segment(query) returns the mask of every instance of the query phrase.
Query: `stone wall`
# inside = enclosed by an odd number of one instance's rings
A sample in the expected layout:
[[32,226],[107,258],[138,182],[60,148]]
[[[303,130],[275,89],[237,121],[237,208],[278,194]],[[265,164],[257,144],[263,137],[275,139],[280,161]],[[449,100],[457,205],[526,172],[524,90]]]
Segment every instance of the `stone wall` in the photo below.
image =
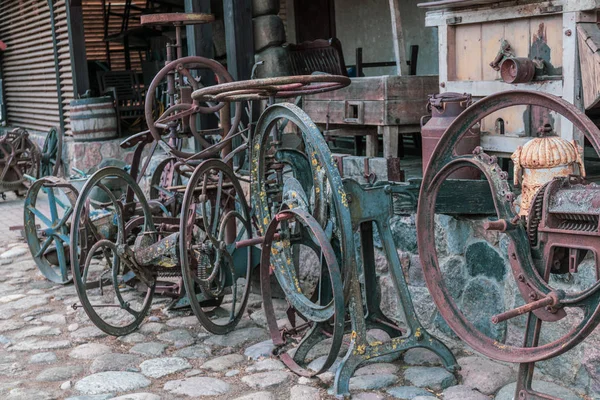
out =
[[[457,218],[439,214],[436,218],[436,240],[440,266],[450,290],[454,295],[459,307],[478,328],[501,342],[521,345],[524,337],[525,325],[525,316],[497,325],[491,324],[491,315],[525,304],[514,282],[507,256],[508,241],[503,233],[484,231],[483,226],[484,218]],[[459,340],[449,328],[435,307],[425,283],[416,240],[415,216],[393,216],[390,225],[404,273],[407,277],[415,308],[423,325],[454,347]],[[583,343],[561,356],[537,364],[537,371],[594,398],[600,395],[600,332],[596,331]],[[377,268],[385,311],[389,316],[396,315],[396,297],[379,236],[375,234]],[[590,286],[596,279],[592,260],[586,260],[579,273],[568,279],[554,277],[552,283],[566,291],[577,291]],[[572,312],[560,322],[543,324],[541,343],[546,343],[565,334],[580,320]]]

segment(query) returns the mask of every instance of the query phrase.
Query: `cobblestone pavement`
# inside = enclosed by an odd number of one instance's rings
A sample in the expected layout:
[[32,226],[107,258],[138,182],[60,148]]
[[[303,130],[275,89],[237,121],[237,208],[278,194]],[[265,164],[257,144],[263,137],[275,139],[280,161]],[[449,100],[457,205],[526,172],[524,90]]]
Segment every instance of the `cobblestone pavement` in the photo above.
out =
[[[334,377],[330,371],[314,379],[299,378],[288,371],[280,361],[270,357],[271,344],[263,327],[260,296],[252,294],[249,303],[249,310],[235,331],[223,338],[207,334],[190,311],[168,312],[163,309],[167,299],[156,298],[150,315],[138,331],[122,338],[109,337],[93,326],[83,311],[70,307],[78,300],[74,285],[61,286],[46,281],[37,270],[24,244],[18,241],[17,233],[7,231],[7,225],[20,224],[22,201],[14,198],[0,204],[1,235],[0,240],[0,393],[1,399],[133,399],[142,400],[199,398],[260,400],[279,399],[321,399],[334,398],[326,393]],[[406,352],[401,359],[367,365],[359,369],[350,382],[354,399],[401,399],[432,400],[436,398],[459,400],[512,399],[517,367],[499,364],[480,357],[463,354],[459,361],[462,367],[461,375],[454,376],[441,368],[435,356],[425,350],[416,349]],[[579,399],[576,393],[552,383],[540,382],[536,384],[562,398]]]

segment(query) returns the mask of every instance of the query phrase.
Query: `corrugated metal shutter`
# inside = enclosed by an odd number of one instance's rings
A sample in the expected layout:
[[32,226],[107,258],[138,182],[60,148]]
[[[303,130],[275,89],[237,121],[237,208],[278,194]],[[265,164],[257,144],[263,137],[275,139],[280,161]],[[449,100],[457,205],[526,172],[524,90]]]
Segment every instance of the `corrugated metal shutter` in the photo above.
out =
[[[108,42],[108,46],[104,39],[104,29],[103,0],[82,0],[84,25],[87,59],[91,61],[98,61],[108,63],[108,57],[107,52],[110,48],[111,54],[111,70],[116,71],[125,70],[125,63],[124,48],[122,44],[114,42]],[[112,16],[109,20],[108,35],[120,33],[122,20],[116,16]],[[130,54],[132,70],[141,71],[141,66],[143,55],[133,50]],[[111,11],[118,13],[124,13],[124,1],[116,1],[104,0],[107,4],[111,3]],[[139,20],[133,17],[129,22],[129,29],[139,27]],[[143,0],[132,1],[132,4],[141,7],[145,7],[147,1]]]
[[[69,51],[69,43],[65,0],[52,0],[56,6],[54,12],[57,48],[54,47],[51,8],[47,0],[0,0],[0,14],[2,18],[0,25],[0,38],[9,46],[3,56],[3,76],[8,124],[33,130],[46,131],[55,126],[61,127],[62,105],[73,97],[73,89]],[[57,80],[56,55],[60,63],[60,79]]]

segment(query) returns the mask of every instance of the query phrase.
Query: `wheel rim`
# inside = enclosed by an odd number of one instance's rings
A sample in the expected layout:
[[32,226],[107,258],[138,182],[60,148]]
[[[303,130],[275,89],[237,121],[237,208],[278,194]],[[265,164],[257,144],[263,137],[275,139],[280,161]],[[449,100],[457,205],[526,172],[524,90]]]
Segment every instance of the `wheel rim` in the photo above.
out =
[[[164,142],[174,156],[181,158],[201,159],[210,156],[205,153],[201,155],[182,151],[177,146],[165,140],[164,134],[170,129],[176,131],[176,135],[180,137],[193,135],[200,143],[204,143],[204,147],[210,147],[211,143],[205,141],[202,134],[196,128],[196,114],[209,114],[217,112],[226,105],[222,102],[215,105],[208,104],[204,105],[198,101],[193,101],[189,103],[183,103],[179,100],[175,99],[173,104],[169,104],[165,111],[159,117],[155,117],[156,93],[158,88],[163,85],[163,80],[170,74],[175,74],[175,82],[177,86],[185,83],[193,90],[201,89],[200,82],[193,77],[191,70],[198,69],[209,70],[217,77],[218,83],[229,82],[233,80],[231,76],[223,66],[216,61],[202,57],[188,56],[171,62],[161,69],[150,85],[145,105],[145,114],[148,127],[155,140]],[[236,132],[241,119],[242,103],[236,103],[235,114],[229,132],[223,132],[221,141],[228,138]],[[189,133],[182,130],[183,125],[189,125]],[[171,128],[167,129],[166,124],[170,124]],[[219,149],[215,149],[214,154],[218,153]]]
[[[460,310],[444,281],[440,267],[435,244],[435,203],[441,185],[451,173],[465,166],[478,168],[484,173],[493,191],[500,195],[494,198],[498,219],[513,220],[516,214],[513,208],[511,194],[505,176],[494,159],[480,152],[470,156],[458,156],[453,153],[453,143],[457,143],[470,127],[486,116],[507,107],[517,105],[529,105],[551,109],[568,118],[590,141],[597,153],[600,148],[600,131],[581,111],[565,101],[554,96],[537,92],[519,91],[515,90],[490,96],[481,100],[457,117],[441,139],[433,153],[422,183],[417,214],[417,225],[420,255],[428,288],[440,312],[452,330],[473,348],[489,357],[502,361],[524,363],[540,361],[563,353],[582,341],[596,326],[600,317],[600,296],[598,283],[580,294],[566,294],[565,299],[569,306],[583,310],[581,322],[559,339],[536,347],[523,347],[500,343],[479,331]],[[515,264],[535,290],[546,297],[553,289],[538,273],[531,257],[527,232],[522,225],[517,224],[516,228],[506,232],[510,242],[509,253],[515,274]]]
[[62,164],[61,160],[62,152],[62,135],[58,132],[57,128],[51,128],[46,137],[42,150],[41,159],[40,176],[43,177],[53,175],[57,177]]
[[[156,233],[149,206],[140,188],[128,173],[114,167],[108,167],[98,171],[90,177],[82,189],[75,206],[71,231],[71,253],[73,278],[82,307],[88,316],[96,326],[108,334],[116,336],[126,335],[136,329],[145,317],[151,304],[155,286],[155,281],[145,289],[145,293],[140,294],[126,286],[129,276],[119,251],[127,243],[131,244],[136,236],[125,237],[125,227],[132,209],[138,204],[144,219],[140,234],[148,236],[149,241],[156,241]],[[122,194],[119,199],[110,191],[120,187]],[[124,205],[122,201],[125,197],[130,202]],[[100,255],[100,261],[94,259],[96,255]],[[80,257],[84,264],[80,265]],[[76,254],[78,248],[81,254]]]
[[[251,281],[251,248],[236,250],[235,242],[252,238],[252,230],[248,205],[240,184],[230,167],[218,160],[207,160],[198,166],[190,178],[184,197],[180,230],[180,246],[183,280],[193,311],[205,328],[213,334],[224,334],[233,330],[243,315],[247,303]],[[230,308],[228,314],[220,318],[216,309],[210,309],[222,296],[226,296],[226,307]]]
[[[348,278],[355,265],[353,235],[349,208],[341,177],[326,142],[318,129],[304,111],[294,105],[287,103],[281,103],[269,107],[261,116],[258,122],[252,144],[251,173],[251,189],[254,213],[257,219],[259,232],[265,232],[272,219],[282,205],[282,201],[273,203],[273,196],[269,194],[275,191],[282,196],[283,181],[272,184],[269,175],[277,175],[279,172],[271,173],[274,167],[285,170],[283,174],[293,175],[303,189],[305,197],[313,201],[308,210],[321,225],[323,229],[339,249],[338,256],[340,265],[346,266],[342,272],[344,284],[344,293],[348,294],[349,282]],[[277,122],[284,120],[297,126],[301,132],[304,148],[302,152],[295,150],[273,147],[272,142],[280,143],[280,139],[273,140],[271,133],[275,131]],[[291,304],[300,310],[303,306],[302,301]],[[289,291],[290,301],[300,300],[293,297],[293,293]]]
[[[298,208],[280,212],[269,225],[265,233],[261,261],[261,288],[263,296],[263,303],[268,326],[274,345],[278,347],[281,360],[294,372],[303,376],[313,376],[328,370],[338,357],[343,342],[345,309],[342,278],[335,250],[329,245],[329,239],[317,220],[305,210]],[[272,300],[270,276],[274,270],[279,283],[285,293],[294,292],[293,298],[302,298],[304,312],[303,316],[308,323],[306,327],[308,330],[297,345],[294,356],[290,356],[288,349],[284,349],[284,345],[292,343],[279,330]],[[310,243],[304,243],[309,249],[317,253],[317,261],[320,266],[316,291],[302,289],[293,264],[281,251],[294,242],[286,231],[286,226],[291,222],[301,225],[295,232],[307,230],[308,235],[303,235]],[[331,344],[327,352],[326,360],[318,370],[312,372],[306,369],[306,359],[310,350],[331,333]],[[281,235],[276,240],[276,234]],[[325,293],[325,298],[320,297]],[[278,233],[278,227],[282,228]]]
[[[42,178],[34,183],[28,190],[24,207],[24,229],[28,245],[33,258],[41,273],[48,279],[53,282],[64,284],[71,282],[68,254],[70,242],[69,231],[69,226],[73,210],[77,197],[76,189],[63,180],[48,178]],[[38,197],[43,191],[48,198],[48,213],[38,207]],[[44,233],[45,237],[39,239],[37,225]]]
[[39,171],[39,151],[36,146],[31,140],[27,131],[18,128],[5,135],[0,137],[0,188],[7,190],[16,190],[26,184],[25,174],[37,179]]

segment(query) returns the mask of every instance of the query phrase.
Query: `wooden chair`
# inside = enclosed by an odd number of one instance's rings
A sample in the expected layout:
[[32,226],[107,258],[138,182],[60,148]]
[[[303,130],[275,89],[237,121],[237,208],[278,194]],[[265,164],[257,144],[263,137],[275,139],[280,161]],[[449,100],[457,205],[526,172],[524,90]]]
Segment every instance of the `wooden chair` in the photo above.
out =
[[328,40],[322,39],[304,42],[300,44],[287,44],[292,70],[292,75],[309,75],[315,72],[321,72],[336,75],[348,76],[342,50],[341,42],[336,37]]
[[137,76],[134,71],[128,70],[124,71],[101,71],[97,73],[98,81],[102,95],[111,95],[114,101],[117,115],[119,119],[119,134],[121,137],[121,121],[125,120],[133,122],[144,117],[144,94],[140,84],[138,83]]

